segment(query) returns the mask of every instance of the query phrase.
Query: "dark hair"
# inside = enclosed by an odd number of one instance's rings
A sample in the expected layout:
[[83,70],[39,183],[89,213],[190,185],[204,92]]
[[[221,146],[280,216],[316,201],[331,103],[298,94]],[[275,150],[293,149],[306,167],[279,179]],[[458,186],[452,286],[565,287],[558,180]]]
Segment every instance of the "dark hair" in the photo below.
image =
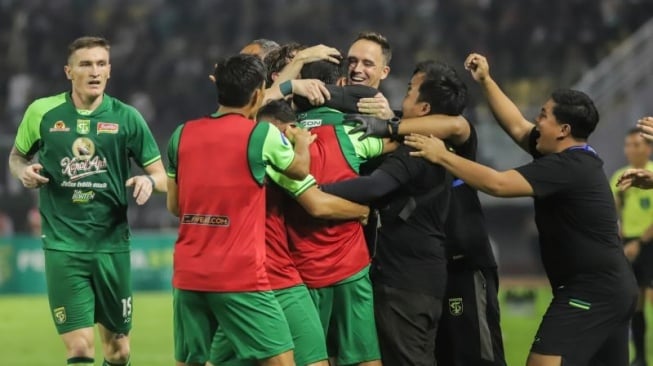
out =
[[227,59],[219,61],[214,72],[215,82],[218,93],[218,104],[229,107],[243,107],[249,103],[255,90],[259,88],[264,84],[265,78],[265,69],[261,59],[253,55],[245,54],[238,54]]
[[[640,136],[642,132],[642,130],[641,129],[637,127],[632,127],[634,128],[629,129],[626,135],[626,136],[630,136],[635,135]],[[650,145],[653,144],[651,141],[645,138],[642,138],[646,144]]]
[[455,69],[444,63],[431,60],[418,63],[412,75],[419,73],[424,73],[424,78],[419,88],[419,95],[417,101],[429,103],[430,107],[430,114],[436,114],[459,115],[465,109],[467,101],[467,87],[458,76]]
[[574,138],[583,139],[587,139],[594,130],[599,121],[599,114],[591,98],[586,94],[580,91],[568,89],[558,89],[551,94],[551,98],[555,103],[553,109],[553,113],[559,124],[569,124],[571,128],[571,134]]
[[336,84],[340,78],[347,76],[346,67],[346,63],[337,64],[324,60],[320,60],[304,64],[300,72],[300,77],[303,79],[317,79],[327,84]]
[[108,40],[104,38],[100,37],[85,36],[76,39],[69,45],[68,50],[68,60],[74,52],[80,49],[84,48],[101,47],[109,51],[110,47]]
[[257,121],[266,120],[266,117],[273,118],[285,123],[296,122],[296,116],[289,103],[283,99],[281,100],[274,100],[263,106],[258,110]]
[[271,51],[265,56],[264,61],[267,71],[266,82],[269,87],[273,83],[272,74],[282,71],[284,67],[290,63],[294,57],[294,53],[307,47],[298,43],[292,42],[284,45]]
[[355,42],[359,40],[367,40],[378,44],[381,48],[382,52],[386,65],[389,65],[392,57],[392,53],[390,45],[386,37],[385,37],[379,33],[370,31],[366,31],[358,34],[354,41]]

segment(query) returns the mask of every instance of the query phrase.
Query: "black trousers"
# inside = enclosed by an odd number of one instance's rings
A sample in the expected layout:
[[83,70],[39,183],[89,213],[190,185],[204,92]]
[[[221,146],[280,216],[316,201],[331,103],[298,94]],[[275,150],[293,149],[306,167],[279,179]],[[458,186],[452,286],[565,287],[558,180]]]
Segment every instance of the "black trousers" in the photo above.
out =
[[384,366],[401,366],[405,365],[424,366],[435,366],[434,347],[434,341],[441,312],[442,299],[424,294],[395,288],[380,284],[374,284],[374,290],[375,314],[382,359]]
[[446,291],[442,305],[443,310],[435,344],[437,364],[444,366],[506,366],[501,331],[498,298],[498,277],[496,268],[481,269],[449,268]]

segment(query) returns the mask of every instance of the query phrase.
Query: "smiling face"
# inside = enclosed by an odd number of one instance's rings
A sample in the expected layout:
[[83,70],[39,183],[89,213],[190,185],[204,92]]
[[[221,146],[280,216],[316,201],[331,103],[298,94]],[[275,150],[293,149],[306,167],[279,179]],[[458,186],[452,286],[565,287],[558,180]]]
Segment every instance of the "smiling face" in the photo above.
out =
[[93,100],[101,96],[104,92],[107,82],[110,77],[111,66],[109,62],[109,53],[106,48],[97,46],[98,47],[80,48],[73,52],[69,58],[68,63],[64,68],[67,78],[71,81],[73,94],[78,95],[82,101]]
[[360,39],[353,43],[349,50],[347,58],[348,62],[348,80],[351,85],[365,85],[378,89],[381,81],[387,77],[390,69],[384,58],[381,45],[375,42],[365,39]]

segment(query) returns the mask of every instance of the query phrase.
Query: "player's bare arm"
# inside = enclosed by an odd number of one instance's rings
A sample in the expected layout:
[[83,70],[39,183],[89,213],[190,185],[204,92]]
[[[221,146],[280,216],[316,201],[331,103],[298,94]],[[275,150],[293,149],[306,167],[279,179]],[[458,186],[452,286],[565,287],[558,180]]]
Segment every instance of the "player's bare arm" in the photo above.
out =
[[383,94],[379,92],[378,94],[373,97],[369,98],[362,98],[358,101],[357,106],[359,112],[365,114],[373,116],[382,119],[390,119],[396,116],[391,108],[387,99]]
[[326,60],[335,64],[339,64],[342,57],[339,51],[334,48],[321,44],[298,51],[288,65],[286,65],[276,78],[274,84],[270,87],[277,87],[282,83],[286,81],[295,79],[300,72],[303,65],[309,63],[321,60]]
[[44,184],[48,183],[49,179],[39,174],[43,167],[40,163],[31,163],[33,156],[27,156],[18,151],[15,146],[13,147],[10,154],[9,161],[9,165],[12,175],[19,179],[25,188],[31,188],[29,189],[37,188]]
[[295,127],[289,127],[285,130],[285,134],[294,145],[294,158],[292,162],[283,173],[287,176],[294,179],[301,180],[305,178],[309,174],[310,164],[310,160],[309,145],[314,141],[315,137],[309,131]]
[[175,178],[168,177],[166,182],[167,186],[166,205],[169,212],[178,217],[180,213],[179,212],[178,191],[178,187]]
[[406,137],[405,144],[418,150],[410,153],[412,156],[421,157],[426,159],[433,163],[441,165],[455,176],[461,179],[467,184],[490,195],[500,197],[510,197],[531,196],[534,194],[533,189],[526,179],[515,170],[511,170],[500,172],[485,166],[463,158],[449,151],[444,144],[444,142],[438,138],[412,134]]
[[133,197],[135,198],[138,205],[142,205],[148,201],[154,191],[159,192],[167,192],[166,180],[167,178],[161,159],[144,168],[146,175],[138,175],[128,179],[125,184],[128,187],[133,187]]
[[[313,79],[295,79],[289,81],[291,86],[289,91],[294,94],[302,96],[308,99],[311,104],[315,106],[324,104],[326,100],[331,98],[330,94],[324,83],[319,80]],[[265,89],[264,100],[264,104],[265,104],[272,100],[278,100],[283,98],[288,94],[284,94],[281,87],[275,83],[273,87]]]
[[476,53],[471,53],[465,61],[464,66],[471,74],[474,79],[481,86],[486,97],[491,110],[496,119],[504,130],[520,147],[528,152],[529,135],[533,127],[533,123],[526,120],[517,107],[505,94],[491,77],[489,71],[489,65],[485,57]]
[[335,220],[344,220],[355,219],[361,221],[366,221],[369,214],[369,207],[355,203],[327,193],[323,192],[314,185],[296,198],[298,202],[311,216],[322,219]]

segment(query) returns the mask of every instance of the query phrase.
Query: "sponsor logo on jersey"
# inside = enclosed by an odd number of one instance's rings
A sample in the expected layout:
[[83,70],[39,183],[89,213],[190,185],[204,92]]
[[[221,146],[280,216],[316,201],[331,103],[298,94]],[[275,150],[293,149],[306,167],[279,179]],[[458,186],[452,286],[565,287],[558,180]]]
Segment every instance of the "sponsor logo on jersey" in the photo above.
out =
[[78,119],[76,125],[76,132],[79,134],[88,134],[90,131],[90,120],[86,120]]
[[98,122],[97,125],[97,133],[98,135],[103,133],[110,134],[117,134],[119,131],[119,126],[117,123],[103,122]]
[[75,203],[87,203],[93,200],[95,196],[95,192],[91,190],[86,191],[78,190],[74,190],[72,197],[72,202]]
[[71,129],[67,127],[66,126],[64,122],[60,120],[60,121],[55,122],[55,123],[52,128],[49,129],[50,132],[67,132]]
[[91,139],[84,137],[79,137],[73,142],[72,147],[73,158],[69,157],[66,157],[61,160],[60,165],[62,168],[62,174],[66,175],[70,180],[72,182],[86,177],[92,175],[106,172],[107,163],[106,158],[101,158],[95,155],[95,145]]
[[209,226],[230,226],[230,220],[228,216],[216,215],[203,215],[189,214],[185,214],[182,218],[182,224],[206,225]]
[[83,137],[81,137],[76,139],[73,143],[72,148],[73,155],[77,158],[81,160],[88,160],[94,155],[95,151],[95,145],[91,139]]
[[300,121],[300,123],[304,128],[312,128],[321,126],[323,121],[321,120],[323,119],[307,119]]
[[54,318],[56,323],[59,324],[63,324],[65,323],[67,319],[65,307],[59,307],[54,309],[53,310]]
[[459,316],[463,314],[463,299],[461,298],[450,298],[449,301],[449,310],[451,315],[455,316]]

